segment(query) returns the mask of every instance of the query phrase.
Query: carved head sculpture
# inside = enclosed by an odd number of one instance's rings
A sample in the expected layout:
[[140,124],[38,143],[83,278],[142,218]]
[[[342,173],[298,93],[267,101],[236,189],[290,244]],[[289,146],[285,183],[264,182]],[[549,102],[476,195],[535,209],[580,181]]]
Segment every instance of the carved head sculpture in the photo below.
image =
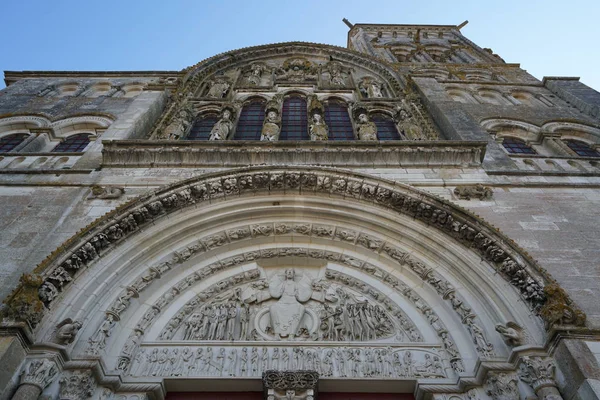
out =
[[358,119],[360,124],[361,123],[365,123],[369,122],[369,118],[368,118],[367,114],[363,113],[360,113]]
[[287,280],[294,280],[295,276],[295,272],[293,268],[290,268],[285,271],[285,276]]
[[222,119],[226,120],[230,120],[231,118],[231,111],[228,109],[223,110]]
[[269,110],[267,114],[267,118],[270,122],[274,122],[277,120],[278,116],[278,115],[277,111],[273,110]]

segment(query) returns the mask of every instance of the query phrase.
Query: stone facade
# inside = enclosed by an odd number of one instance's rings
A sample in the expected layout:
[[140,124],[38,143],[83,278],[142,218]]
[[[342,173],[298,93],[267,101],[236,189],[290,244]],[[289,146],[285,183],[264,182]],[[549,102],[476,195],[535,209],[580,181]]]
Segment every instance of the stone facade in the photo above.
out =
[[[0,348],[0,399],[164,399],[167,393],[230,391],[262,391],[267,399],[314,399],[327,392],[411,393],[418,399],[592,399],[600,397],[600,259],[598,234],[600,195],[600,94],[571,78],[551,77],[540,81],[461,35],[459,26],[436,26],[350,24],[347,48],[296,42],[252,47],[220,54],[178,72],[5,72],[7,88],[0,93],[0,225],[2,318]],[[58,153],[76,137],[85,139]]]

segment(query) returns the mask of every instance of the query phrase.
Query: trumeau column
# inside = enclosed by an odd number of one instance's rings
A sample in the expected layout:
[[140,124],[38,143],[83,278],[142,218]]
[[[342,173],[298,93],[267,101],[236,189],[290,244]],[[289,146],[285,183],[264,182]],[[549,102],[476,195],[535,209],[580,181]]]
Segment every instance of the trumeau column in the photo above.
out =
[[293,399],[316,400],[317,396],[317,387],[319,375],[316,371],[301,370],[297,371],[272,371],[266,371],[263,375],[263,380],[264,398],[267,400],[280,400]]
[[35,359],[28,362],[21,374],[20,384],[15,394],[13,395],[12,400],[36,400],[44,389],[57,377],[59,370],[55,360],[45,359]]

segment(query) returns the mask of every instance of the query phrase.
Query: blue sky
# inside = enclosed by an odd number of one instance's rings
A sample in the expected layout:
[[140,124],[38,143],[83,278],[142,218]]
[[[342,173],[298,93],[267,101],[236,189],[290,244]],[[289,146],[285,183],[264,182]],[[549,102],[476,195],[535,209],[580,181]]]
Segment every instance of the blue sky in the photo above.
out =
[[600,0],[544,1],[531,0],[475,1],[410,1],[406,0],[286,1],[263,0],[259,1],[160,0],[94,0],[88,1],[4,0],[2,7],[0,70],[179,70],[218,53],[247,46],[298,40],[345,46],[347,29],[341,20],[344,16],[354,23],[458,24],[466,20],[471,21],[461,32],[481,47],[490,47],[508,62],[518,63],[536,77],[551,76],[579,76],[584,83],[600,91],[600,22]]

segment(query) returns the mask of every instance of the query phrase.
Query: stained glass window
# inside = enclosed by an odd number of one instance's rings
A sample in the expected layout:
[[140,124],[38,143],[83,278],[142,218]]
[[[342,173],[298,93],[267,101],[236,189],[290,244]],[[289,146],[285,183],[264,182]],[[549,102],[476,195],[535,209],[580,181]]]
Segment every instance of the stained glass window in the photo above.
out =
[[329,101],[325,106],[325,121],[329,129],[329,140],[354,140],[355,138],[352,125],[346,104],[339,101]]
[[246,104],[242,109],[234,138],[236,140],[260,140],[264,118],[265,118],[265,103],[262,101],[253,101]]
[[528,144],[521,140],[516,138],[509,137],[505,137],[502,142],[502,144],[509,153],[514,154],[537,154]]
[[371,119],[377,127],[377,136],[379,140],[402,140],[398,132],[395,124],[393,120],[390,116],[383,114],[373,114]]
[[29,135],[24,133],[17,134],[13,134],[5,136],[0,139],[0,153],[9,152],[13,150],[25,140]]
[[588,157],[600,157],[600,153],[592,148],[586,143],[581,141],[571,139],[563,140],[572,151],[576,152],[579,156]]
[[89,138],[90,134],[88,133],[83,133],[70,136],[63,141],[58,144],[51,152],[82,152],[87,146],[90,142]]
[[300,97],[294,96],[285,99],[283,106],[282,119],[282,124],[280,136],[280,140],[309,140],[307,121],[307,107],[306,100]]
[[217,121],[219,117],[215,114],[206,114],[195,120],[193,125],[186,139],[189,140],[208,140],[210,136],[210,132]]

